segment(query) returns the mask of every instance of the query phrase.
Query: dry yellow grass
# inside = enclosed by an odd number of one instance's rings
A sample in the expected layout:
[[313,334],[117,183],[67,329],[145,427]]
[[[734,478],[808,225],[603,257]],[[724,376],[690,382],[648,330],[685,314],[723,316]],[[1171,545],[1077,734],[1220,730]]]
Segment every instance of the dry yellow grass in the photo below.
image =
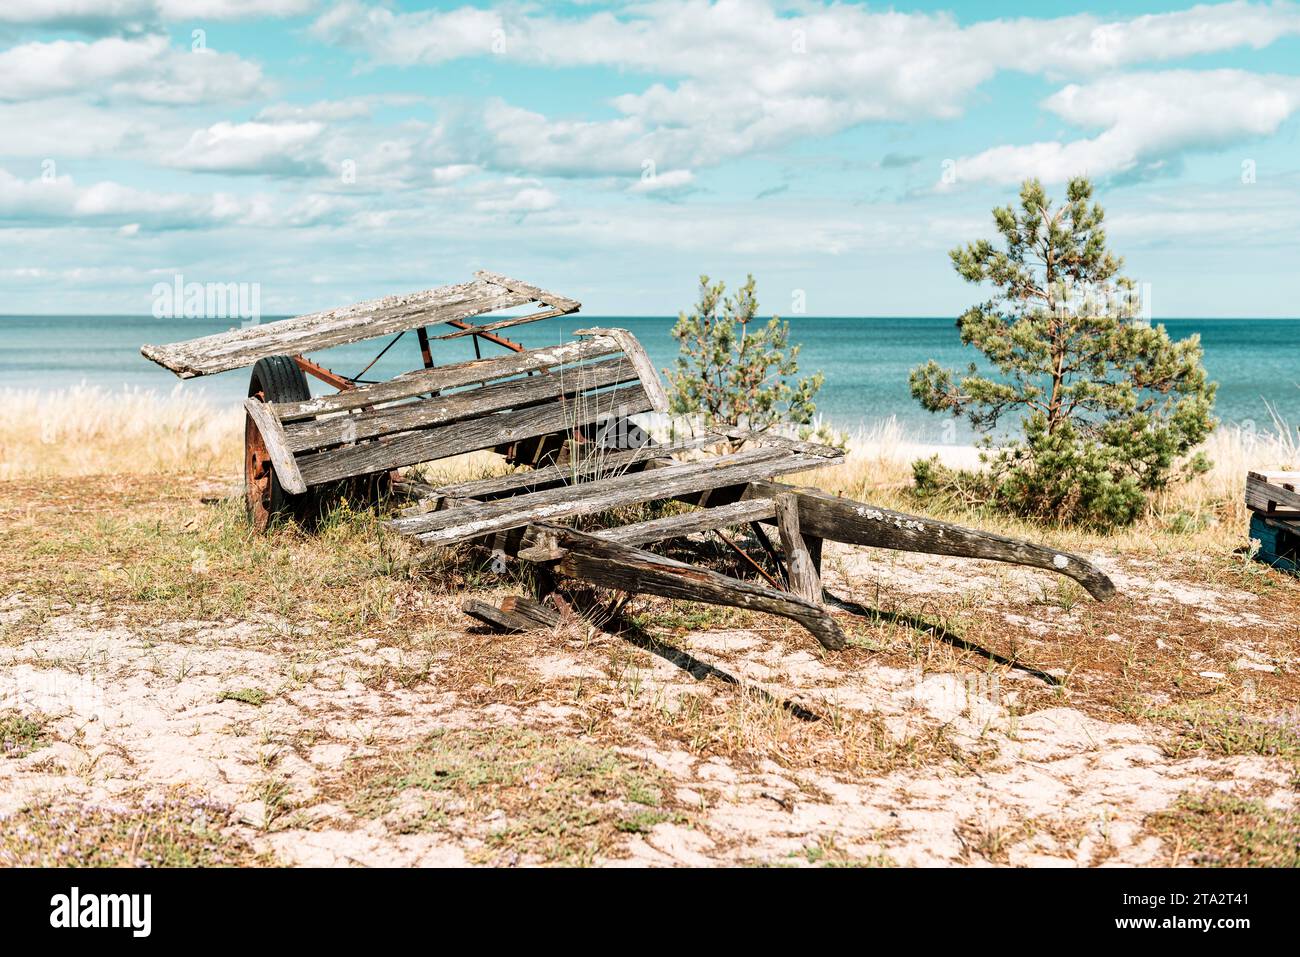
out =
[[166,395],[143,390],[110,391],[88,385],[48,392],[6,389],[0,392],[0,479],[95,475],[193,472],[237,474],[242,462],[243,412],[237,406],[217,407],[182,392],[179,387]]
[[[4,390],[0,395],[0,480],[116,474],[128,475],[193,473],[238,475],[242,458],[243,413],[237,406],[216,406],[174,389],[169,395],[139,390],[111,391],[85,386],[51,392]],[[1289,425],[1276,417],[1272,430],[1254,431],[1226,426],[1215,431],[1203,448],[1215,465],[1209,472],[1153,498],[1150,514],[1132,529],[1109,540],[1120,549],[1172,524],[1180,534],[1245,525],[1244,482],[1248,469],[1300,468],[1300,443]],[[905,508],[912,461],[935,453],[952,465],[973,465],[975,452],[963,446],[922,446],[909,442],[904,427],[892,417],[852,436],[845,464],[794,478],[846,496]],[[459,481],[503,470],[501,459],[488,453],[477,453],[429,465],[421,471],[431,481]],[[993,523],[1009,532],[1025,531],[1019,521],[982,515],[979,524]]]

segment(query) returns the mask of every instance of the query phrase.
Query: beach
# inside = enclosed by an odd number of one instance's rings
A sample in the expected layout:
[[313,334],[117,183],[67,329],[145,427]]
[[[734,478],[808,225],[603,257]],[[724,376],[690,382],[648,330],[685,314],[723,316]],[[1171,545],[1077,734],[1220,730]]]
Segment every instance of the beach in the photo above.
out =
[[[468,553],[429,553],[388,532],[364,504],[346,506],[312,535],[288,526],[262,536],[250,533],[240,497],[241,414],[190,399],[77,392],[10,394],[0,406],[0,442],[9,471],[0,482],[0,710],[9,758],[0,761],[0,861],[49,864],[150,862],[278,865],[1049,866],[1285,863],[1296,755],[1293,732],[1274,719],[1294,706],[1300,583],[1241,556],[1246,521],[1240,486],[1246,466],[1298,464],[1294,443],[1222,430],[1211,441],[1216,470],[1162,497],[1136,527],[1109,536],[1046,528],[954,508],[928,514],[1082,554],[1114,579],[1120,596],[1100,604],[1067,579],[1013,566],[828,544],[823,562],[826,588],[877,610],[847,625],[849,647],[828,655],[799,628],[774,617],[641,595],[626,610],[633,625],[580,621],[506,637],[475,626],[459,609],[467,595],[494,602],[524,587],[513,570],[497,575]],[[863,434],[843,465],[796,479],[880,507],[908,508],[909,459],[926,452],[897,424]],[[460,481],[501,467],[487,455],[440,463],[428,481]],[[85,840],[66,841],[66,821],[75,820]],[[153,834],[143,847],[118,836]]]

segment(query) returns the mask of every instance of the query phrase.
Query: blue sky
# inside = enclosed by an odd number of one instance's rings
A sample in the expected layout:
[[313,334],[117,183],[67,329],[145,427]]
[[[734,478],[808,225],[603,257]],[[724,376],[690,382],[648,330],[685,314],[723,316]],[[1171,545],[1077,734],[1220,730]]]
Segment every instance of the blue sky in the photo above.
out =
[[670,314],[690,304],[700,272],[735,282],[754,272],[763,309],[787,315],[801,298],[811,315],[951,315],[981,296],[952,273],[945,251],[993,232],[988,210],[1013,198],[1021,178],[1036,174],[1058,192],[1071,174],[1093,176],[1129,275],[1148,286],[1155,317],[1300,315],[1300,5],[1288,3],[1120,3],[1085,12],[1060,3],[907,4],[675,0],[627,4],[442,4],[359,0],[5,0],[0,18],[0,312],[147,313],[157,281],[258,282],[264,314],[296,313],[466,279],[479,267],[507,273],[580,299],[589,314]]

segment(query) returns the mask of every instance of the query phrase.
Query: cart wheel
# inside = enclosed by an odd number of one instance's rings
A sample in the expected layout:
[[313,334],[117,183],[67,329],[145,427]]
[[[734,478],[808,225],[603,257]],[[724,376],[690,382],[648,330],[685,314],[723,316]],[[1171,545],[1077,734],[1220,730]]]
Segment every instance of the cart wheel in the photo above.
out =
[[[276,517],[302,517],[308,513],[315,497],[313,489],[301,495],[292,495],[283,489],[276,475],[263,439],[251,416],[246,416],[245,433],[245,495],[247,512],[251,523],[257,531],[264,531]],[[258,360],[253,369],[247,394],[269,402],[303,401],[310,398],[309,388],[303,371],[287,356],[272,356]]]

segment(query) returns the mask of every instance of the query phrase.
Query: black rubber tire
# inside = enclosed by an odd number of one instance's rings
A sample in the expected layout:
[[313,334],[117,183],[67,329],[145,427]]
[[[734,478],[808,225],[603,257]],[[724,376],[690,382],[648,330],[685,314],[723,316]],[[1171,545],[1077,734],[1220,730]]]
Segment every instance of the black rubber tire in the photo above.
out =
[[[256,428],[250,417],[246,417],[246,449],[245,460],[246,506],[250,520],[261,531],[277,519],[290,517],[305,519],[313,512],[317,493],[313,488],[300,495],[292,495],[283,489],[273,469],[269,471],[269,493],[262,497],[265,508],[265,516],[254,505],[255,492],[249,451],[250,431]],[[278,355],[259,359],[251,372],[248,396],[257,396],[268,402],[285,402],[302,401],[312,398],[305,374],[289,356]]]

